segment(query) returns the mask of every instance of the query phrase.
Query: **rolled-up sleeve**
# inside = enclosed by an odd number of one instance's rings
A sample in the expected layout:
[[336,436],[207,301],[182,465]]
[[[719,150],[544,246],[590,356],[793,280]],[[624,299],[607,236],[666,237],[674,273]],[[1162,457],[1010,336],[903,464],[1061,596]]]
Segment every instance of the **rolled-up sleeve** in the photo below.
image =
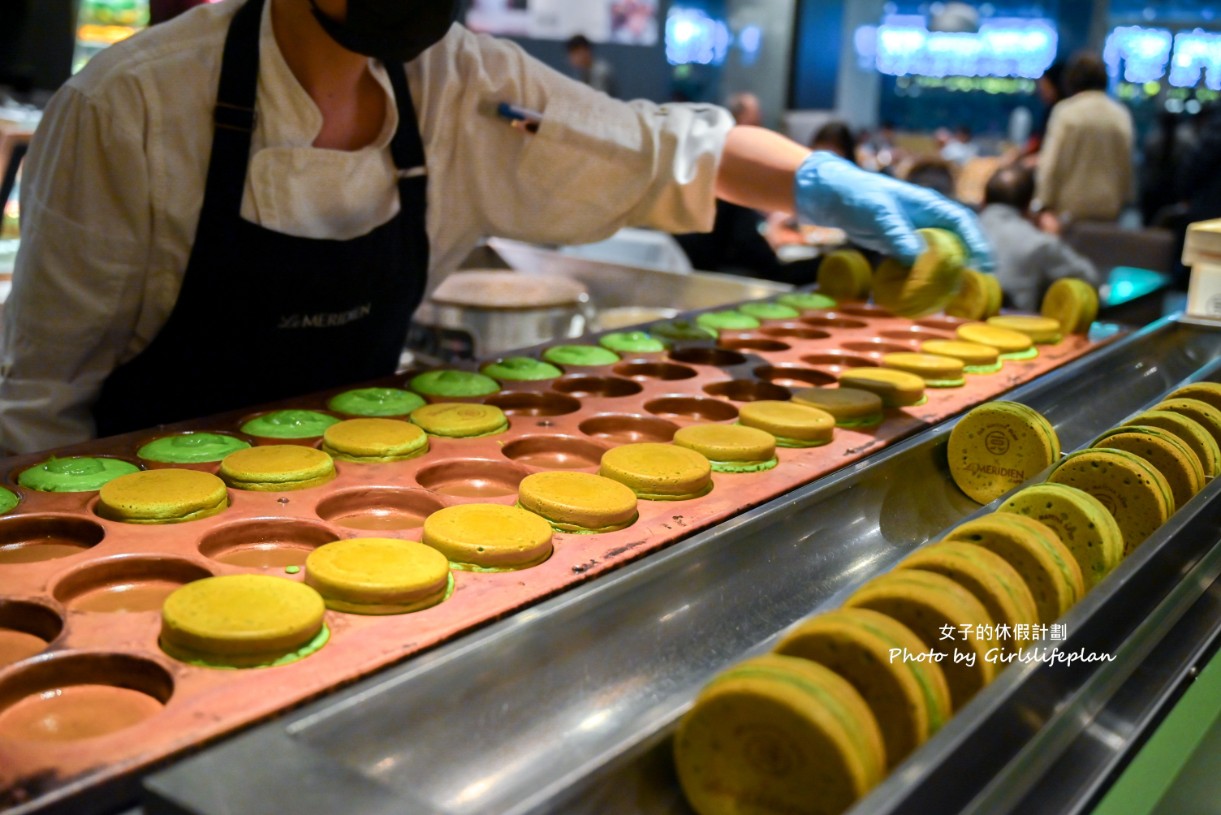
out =
[[132,336],[149,255],[150,209],[147,164],[139,128],[142,119],[136,88],[112,97],[131,110],[103,110],[70,85],[53,98],[33,140],[23,170],[21,194],[21,243],[4,318],[3,347],[0,351],[0,446],[15,452],[29,452],[86,440],[94,434],[90,410],[103,381],[118,363]]
[[[446,87],[454,96],[450,115],[439,120],[453,128],[454,155],[444,168],[452,180],[458,178],[486,234],[537,242],[577,243],[601,240],[624,226],[643,226],[674,232],[710,230],[715,214],[715,181],[723,144],[733,122],[728,112],[717,106],[618,101],[559,74],[529,57],[515,44],[464,32],[452,50]],[[542,113],[542,125],[534,135],[512,127],[494,116],[496,104],[504,100]],[[439,87],[430,80],[423,87]]]

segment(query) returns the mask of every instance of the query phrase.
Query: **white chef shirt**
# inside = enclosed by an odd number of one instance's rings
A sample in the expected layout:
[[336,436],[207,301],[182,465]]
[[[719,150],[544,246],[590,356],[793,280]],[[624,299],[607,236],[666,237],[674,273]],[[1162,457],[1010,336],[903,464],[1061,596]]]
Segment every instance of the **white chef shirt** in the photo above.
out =
[[[24,453],[81,441],[93,436],[90,408],[108,373],[143,350],[165,324],[178,294],[196,231],[212,137],[212,117],[224,38],[240,0],[228,0],[196,9],[105,50],[59,91],[47,108],[22,171],[22,242],[6,311],[0,362],[0,447]],[[480,35],[455,24],[444,39],[406,67],[425,150],[429,178],[427,228],[431,248],[429,289],[483,238],[492,235],[533,242],[582,243],[604,239],[627,224],[680,232],[711,229],[717,164],[732,118],[717,107],[615,101],[532,60],[515,44]],[[264,227],[299,237],[345,239],[366,233],[397,214],[399,203],[389,143],[397,125],[397,110],[389,98],[383,131],[372,145],[354,152],[312,148],[323,121],[319,110],[291,72],[274,40],[269,2],[262,17],[256,124],[241,216]],[[493,113],[502,100],[545,114],[537,135],[510,127]],[[217,346],[216,370],[179,372],[183,376],[222,376],[228,340],[240,327],[217,324],[215,336],[198,338]],[[374,75],[392,97],[385,69],[373,62]],[[217,291],[218,304],[242,292]]]

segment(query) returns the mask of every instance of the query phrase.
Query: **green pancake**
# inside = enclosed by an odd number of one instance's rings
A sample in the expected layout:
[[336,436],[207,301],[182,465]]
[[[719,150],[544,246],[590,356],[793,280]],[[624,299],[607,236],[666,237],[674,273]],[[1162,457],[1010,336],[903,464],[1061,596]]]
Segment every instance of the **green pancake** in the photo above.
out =
[[852,249],[839,249],[824,255],[820,263],[816,274],[817,286],[820,292],[827,296],[840,301],[857,301],[864,300],[869,296],[871,282],[874,271],[867,258],[859,251]]
[[533,381],[557,378],[562,375],[562,370],[546,362],[523,356],[514,356],[505,358],[483,366],[482,373],[495,379],[503,381]]
[[836,306],[836,300],[824,294],[812,292],[792,292],[778,297],[777,302],[802,310],[823,310],[830,309]]
[[322,436],[327,428],[339,422],[338,418],[325,413],[309,410],[280,410],[257,416],[241,425],[241,431],[250,435],[268,438],[296,439]]
[[383,417],[404,416],[425,404],[425,400],[419,395],[400,388],[370,387],[346,391],[331,398],[327,405],[328,409],[351,416],[364,417]]
[[599,342],[604,348],[621,354],[650,353],[664,352],[669,346],[666,342],[643,331],[631,331],[606,334],[600,338]]
[[1169,518],[1174,509],[1173,493],[1165,478],[1144,460],[1134,454],[1112,449],[1089,449],[1070,454],[1050,473],[1049,482],[1075,487],[1088,493],[1099,501],[1114,518],[1122,533],[1123,547],[1121,557],[1130,553]]
[[890,658],[892,649],[905,649],[912,654],[927,651],[926,647],[909,628],[881,613],[863,608],[832,611],[807,620],[785,637],[776,647],[774,653],[817,662],[848,680],[871,708],[881,729],[888,765],[891,769],[939,729],[951,716],[949,689],[940,667],[934,663]]
[[885,745],[872,710],[847,680],[817,662],[779,655],[764,655],[733,666],[718,674],[700,693],[680,723],[674,739],[674,759],[679,783],[693,810],[701,815],[778,815],[782,813],[843,813],[883,778],[886,768]]
[[922,228],[917,233],[925,239],[926,247],[909,269],[895,259],[889,257],[879,265],[872,278],[872,296],[876,304],[898,315],[914,318],[926,316],[943,310],[959,292],[962,283],[966,249],[955,234],[946,230],[934,228]]
[[999,645],[986,627],[994,624],[985,607],[967,589],[941,574],[905,569],[888,572],[865,583],[844,602],[845,608],[867,608],[889,616],[912,630],[929,649],[947,653],[951,656],[940,663],[950,690],[953,710],[960,710],[973,695],[989,683],[998,673],[998,665],[986,658],[987,652]]
[[1187,417],[1199,423],[1213,438],[1221,446],[1221,411],[1206,402],[1191,398],[1172,398],[1165,400],[1154,406],[1153,410],[1168,410]]
[[834,416],[837,427],[860,429],[874,427],[884,421],[883,402],[882,398],[873,392],[851,388],[812,387],[794,391],[792,398],[793,402],[817,408]]
[[[1050,481],[1024,489],[1008,499],[1001,507],[1001,511],[1025,516],[1040,522],[1053,531],[1079,564],[1086,591],[1097,584],[1118,565],[1124,554],[1124,538],[1122,529],[1106,505],[1091,493],[1074,485]],[[1071,470],[1063,473],[1062,477],[1070,476]]]
[[0,515],[7,513],[17,506],[20,499],[16,494],[6,488],[0,487]]
[[1147,426],[1162,429],[1174,435],[1190,448],[1200,461],[1206,477],[1211,478],[1221,474],[1221,449],[1206,428],[1198,422],[1179,413],[1163,410],[1152,410],[1139,414],[1125,422],[1123,426]]
[[737,311],[760,320],[781,320],[792,319],[800,316],[800,311],[788,305],[778,303],[760,302],[752,302],[739,305]]
[[776,439],[766,431],[739,425],[709,424],[697,424],[678,429],[673,438],[673,444],[694,450],[708,459],[714,472],[731,473],[750,473],[768,470],[777,466],[778,460],[775,455]]
[[235,437],[222,434],[202,432],[189,432],[160,438],[142,446],[138,451],[138,456],[145,460],[172,464],[205,463],[219,461],[232,452],[250,447],[249,443]]
[[1029,516],[1000,511],[967,522],[955,528],[944,539],[948,541],[960,541],[982,547],[998,555],[1013,567],[1033,594],[1041,624],[1051,624],[1069,610],[1085,594],[1085,582],[1078,562],[1056,533],[1046,525]]
[[1204,402],[1221,411],[1221,383],[1202,381],[1180,387],[1171,392],[1170,398],[1182,398],[1195,399]]
[[485,396],[497,393],[500,389],[500,384],[490,377],[479,373],[459,370],[438,370],[422,373],[412,378],[408,386],[417,393],[440,398],[469,398]]
[[1090,444],[1090,448],[1106,448],[1122,450],[1139,456],[1160,472],[1166,479],[1173,493],[1175,509],[1179,508],[1204,487],[1205,477],[1203,468],[1197,456],[1177,437],[1170,432],[1154,427],[1135,425],[1114,428],[1103,434]]
[[657,337],[672,341],[679,341],[708,340],[716,338],[716,333],[700,326],[690,320],[675,320],[671,321],[653,324],[649,329],[649,333]]
[[731,310],[721,310],[723,311],[708,312],[698,315],[696,319],[697,324],[705,328],[716,331],[729,330],[751,330],[760,327],[759,320],[739,311]]
[[80,456],[68,458],[52,458],[41,464],[23,471],[18,477],[19,485],[34,490],[44,492],[82,492],[96,490],[116,477],[141,471],[139,467],[129,462],[113,458]]
[[615,353],[605,348],[593,345],[585,345],[572,344],[552,346],[543,353],[543,358],[549,362],[559,365],[582,367],[603,366],[612,365],[620,361],[620,357]]
[[1054,430],[1045,418],[1029,407],[1014,402],[996,401],[977,406],[962,417],[951,432],[947,448],[950,473],[957,486],[969,497],[982,504],[987,504],[1031,478],[1059,459],[1060,445]]

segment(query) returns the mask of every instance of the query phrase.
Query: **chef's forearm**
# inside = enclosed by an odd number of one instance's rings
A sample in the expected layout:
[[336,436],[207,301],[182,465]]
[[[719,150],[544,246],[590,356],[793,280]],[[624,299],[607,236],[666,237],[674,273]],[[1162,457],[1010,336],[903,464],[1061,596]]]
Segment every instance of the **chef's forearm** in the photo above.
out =
[[792,213],[794,209],[794,176],[802,161],[810,154],[810,150],[775,132],[759,127],[739,126],[733,128],[727,136],[718,170],[716,188],[718,197],[733,203],[762,210]]

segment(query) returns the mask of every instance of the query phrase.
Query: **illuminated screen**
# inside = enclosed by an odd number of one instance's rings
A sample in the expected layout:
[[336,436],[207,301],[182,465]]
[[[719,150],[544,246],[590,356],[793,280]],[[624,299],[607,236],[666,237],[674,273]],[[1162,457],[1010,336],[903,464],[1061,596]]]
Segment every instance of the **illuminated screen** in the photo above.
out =
[[763,32],[757,25],[746,25],[733,32],[725,20],[710,15],[703,9],[675,5],[671,7],[667,15],[665,27],[665,41],[667,61],[672,65],[723,65],[731,49],[737,49],[742,65],[751,65],[756,61],[763,44]]
[[465,19],[466,26],[476,32],[541,39],[564,40],[579,33],[594,42],[609,42],[638,45],[655,45],[660,37],[656,0],[533,0],[470,0]]
[[854,34],[854,45],[862,67],[892,76],[1025,78],[1034,79],[1042,75],[1056,58],[1058,36],[1054,24],[1047,19],[993,18],[982,23],[977,32],[954,32],[930,31],[921,15],[895,15],[886,18],[880,26],[861,26]]
[[1221,34],[1196,29],[1175,34],[1166,29],[1135,26],[1120,26],[1109,32],[1104,49],[1104,59],[1112,76],[1135,85],[1149,85],[1149,92],[1156,93],[1160,90],[1160,82],[1165,81],[1176,88],[1196,88],[1202,86],[1212,91],[1221,91]]

